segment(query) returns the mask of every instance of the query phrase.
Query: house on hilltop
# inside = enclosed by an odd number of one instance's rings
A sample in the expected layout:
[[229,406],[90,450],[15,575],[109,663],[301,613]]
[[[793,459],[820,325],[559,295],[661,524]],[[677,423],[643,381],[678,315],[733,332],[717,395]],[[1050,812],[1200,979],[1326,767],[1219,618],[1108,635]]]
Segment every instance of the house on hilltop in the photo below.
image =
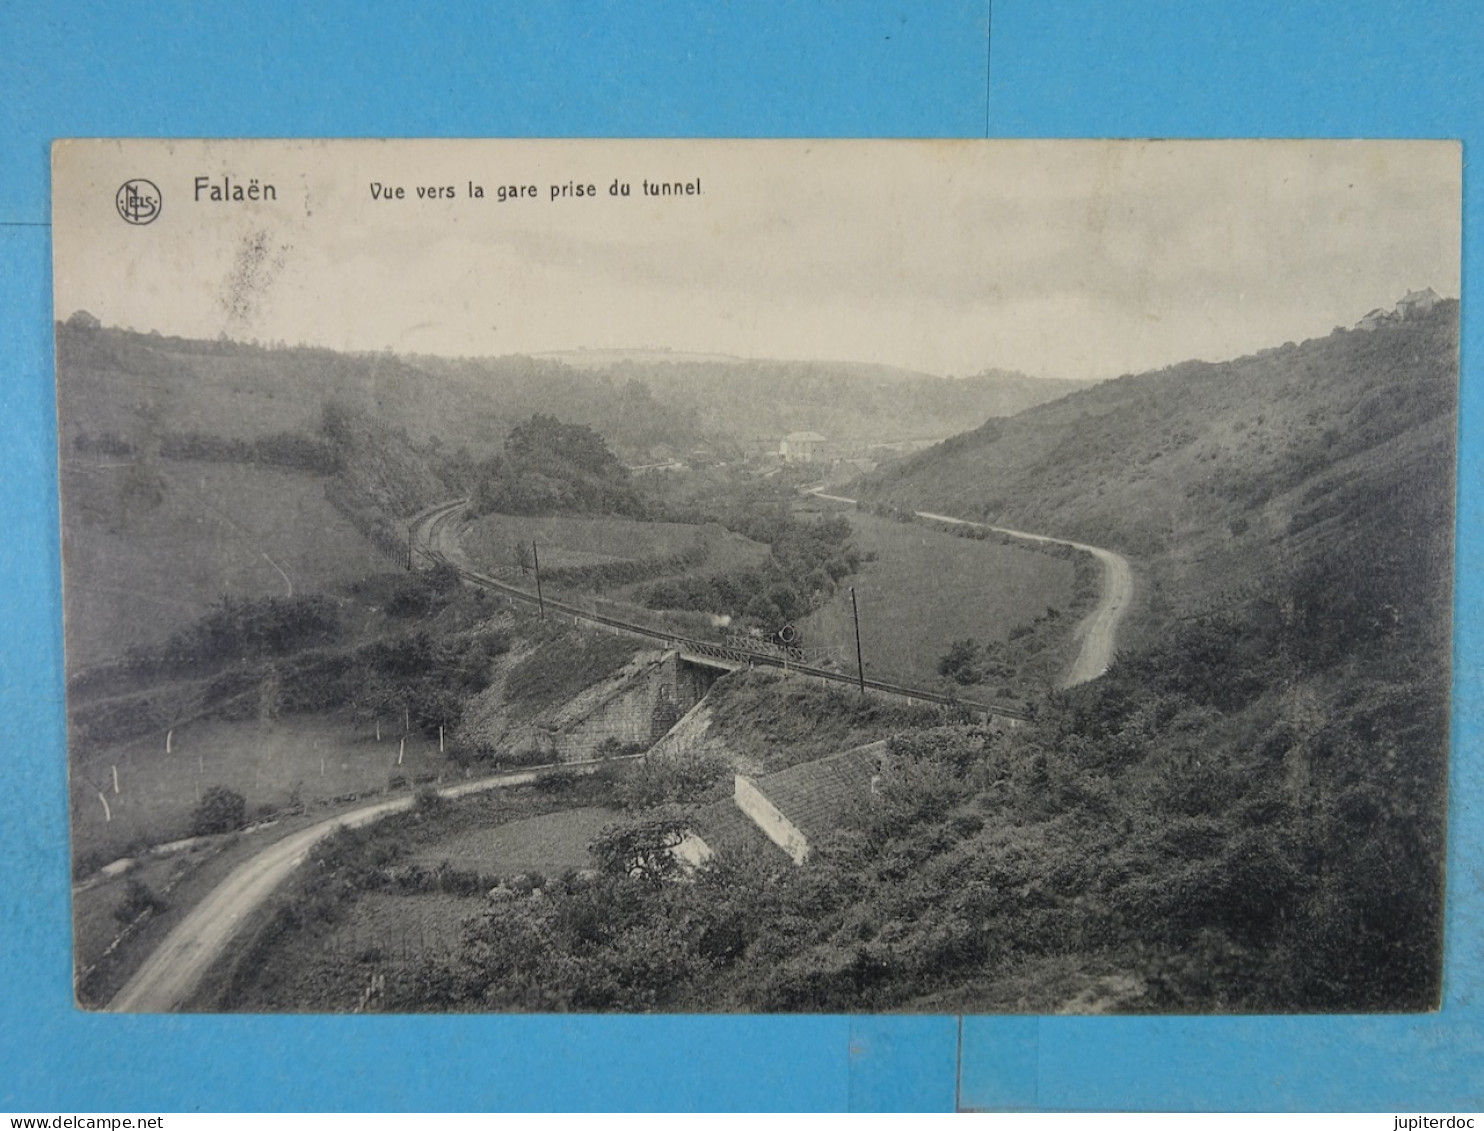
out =
[[1401,318],[1406,319],[1422,314],[1443,300],[1429,287],[1419,291],[1410,291],[1399,300],[1396,307],[1396,311]]
[[1415,318],[1429,311],[1443,300],[1431,287],[1418,291],[1409,290],[1397,303],[1394,309],[1377,308],[1369,312],[1356,324],[1355,329],[1363,331],[1373,331],[1386,325]]

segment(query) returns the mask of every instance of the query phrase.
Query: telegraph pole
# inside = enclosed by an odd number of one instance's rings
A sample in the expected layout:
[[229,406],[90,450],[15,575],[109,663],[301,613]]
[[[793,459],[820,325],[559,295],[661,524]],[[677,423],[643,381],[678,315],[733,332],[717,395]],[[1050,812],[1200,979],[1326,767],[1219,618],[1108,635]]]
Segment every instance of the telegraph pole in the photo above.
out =
[[544,600],[542,596],[541,583],[539,569],[539,558],[536,541],[533,539],[532,546],[533,564],[534,568],[538,601],[538,611],[539,619],[544,620]]
[[408,535],[407,562],[406,568],[410,572],[413,568],[413,564],[414,526],[409,524]]
[[859,687],[861,695],[864,695],[865,690],[858,610],[855,587],[851,586],[850,591],[854,623],[855,639],[857,655]]

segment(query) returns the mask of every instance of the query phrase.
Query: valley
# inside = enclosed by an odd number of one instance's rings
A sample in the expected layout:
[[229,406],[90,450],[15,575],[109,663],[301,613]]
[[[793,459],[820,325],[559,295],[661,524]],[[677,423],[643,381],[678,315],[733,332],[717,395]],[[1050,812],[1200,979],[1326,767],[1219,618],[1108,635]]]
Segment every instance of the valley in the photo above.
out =
[[[840,365],[619,357],[463,360],[335,355],[63,327],[64,499],[75,896],[82,1005],[123,1010],[1027,1011],[1210,1012],[1428,1008],[1440,976],[1457,304],[1449,301],[1373,332],[1347,330],[1217,365],[1196,362],[1073,389],[996,417],[928,445],[991,379],[925,399],[915,378]],[[760,404],[786,378],[800,391],[787,412],[861,391],[814,433],[727,406],[729,396]],[[286,380],[314,366],[313,397]],[[751,428],[784,436],[770,452]]]

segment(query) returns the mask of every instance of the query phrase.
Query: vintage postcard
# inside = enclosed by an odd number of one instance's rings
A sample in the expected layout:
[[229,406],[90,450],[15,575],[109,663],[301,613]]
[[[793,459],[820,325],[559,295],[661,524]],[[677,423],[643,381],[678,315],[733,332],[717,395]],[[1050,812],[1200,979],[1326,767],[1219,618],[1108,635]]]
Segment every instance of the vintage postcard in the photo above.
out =
[[1460,266],[1461,150],[1455,143],[1324,141],[76,141],[54,148],[55,303],[77,1001],[84,1009],[227,1012],[1229,1013],[1435,1010],[1442,976]]

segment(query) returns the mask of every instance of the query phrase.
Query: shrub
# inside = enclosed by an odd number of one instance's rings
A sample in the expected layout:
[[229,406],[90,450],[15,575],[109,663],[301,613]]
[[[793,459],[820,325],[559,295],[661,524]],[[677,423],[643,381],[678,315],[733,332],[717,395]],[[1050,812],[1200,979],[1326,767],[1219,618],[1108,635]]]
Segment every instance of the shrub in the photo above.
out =
[[423,784],[415,791],[413,806],[415,812],[433,815],[443,812],[449,807],[449,801],[432,784]]
[[978,683],[981,679],[980,664],[981,654],[979,645],[972,638],[965,638],[953,642],[948,651],[939,661],[937,667],[938,673],[952,679],[960,685],[970,685]]
[[214,786],[205,791],[192,816],[191,831],[194,836],[212,835],[234,831],[243,827],[246,817],[246,800],[242,795],[223,786]]
[[698,754],[679,754],[674,756],[646,758],[631,766],[615,783],[613,800],[623,808],[638,810],[670,803],[690,803],[715,799],[725,795],[725,788],[730,785],[727,763],[719,758]]
[[113,917],[121,923],[128,924],[147,912],[159,912],[166,908],[165,902],[146,884],[138,878],[131,878],[127,881],[123,901],[114,909]]
[[401,617],[424,616],[442,609],[458,591],[461,585],[460,576],[454,567],[441,563],[431,569],[400,575],[393,586],[393,591],[385,607],[389,615]]
[[685,839],[686,831],[682,822],[672,817],[663,817],[624,825],[609,826],[589,847],[603,870],[611,874],[639,880],[654,886],[680,873],[680,864],[671,851]]
[[543,793],[562,793],[575,788],[579,780],[579,774],[568,768],[560,767],[539,775],[532,784],[534,789]]

